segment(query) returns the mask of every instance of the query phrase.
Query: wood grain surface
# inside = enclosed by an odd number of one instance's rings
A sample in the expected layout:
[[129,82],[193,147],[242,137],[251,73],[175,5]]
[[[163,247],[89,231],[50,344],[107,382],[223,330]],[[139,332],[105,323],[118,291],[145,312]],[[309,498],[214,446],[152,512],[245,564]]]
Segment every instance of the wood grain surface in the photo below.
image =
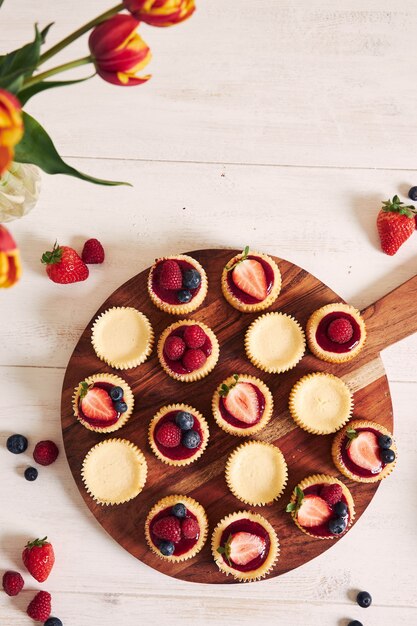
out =
[[[223,298],[220,288],[221,269],[237,250],[205,250],[189,253],[206,267],[209,283],[209,292],[203,306],[188,317],[202,321],[213,329],[220,341],[220,360],[214,371],[201,381],[186,384],[172,380],[161,369],[155,351],[144,365],[121,373],[133,390],[136,401],[135,411],[127,424],[114,435],[131,440],[141,448],[148,460],[148,480],[144,490],[135,500],[119,506],[103,507],[95,503],[85,490],[80,475],[82,460],[89,449],[104,437],[82,427],[73,416],[71,398],[75,386],[88,375],[112,370],[97,358],[91,346],[91,325],[96,316],[111,306],[133,306],[144,312],[151,321],[157,338],[166,326],[175,319],[155,308],[146,293],[147,269],[119,288],[104,302],[83,333],[69,362],[63,383],[62,404],[62,428],[67,458],[76,482],[85,501],[97,519],[112,537],[134,556],[161,572],[183,580],[208,583],[234,583],[233,577],[226,577],[216,569],[210,550],[210,540],[197,558],[173,565],[160,559],[146,547],[143,529],[147,513],[153,504],[165,495],[177,493],[193,496],[206,508],[211,531],[218,521],[228,513],[246,507],[228,491],[224,477],[225,461],[230,453],[241,441],[218,428],[211,415],[211,397],[218,384],[232,373],[248,373],[262,378],[269,385],[274,397],[274,416],[270,423],[256,438],[280,446],[289,466],[289,481],[284,495],[273,505],[255,508],[273,524],[281,543],[281,555],[277,565],[268,577],[274,577],[302,565],[331,547],[337,540],[321,541],[310,538],[299,531],[284,510],[293,487],[305,476],[318,472],[338,475],[329,454],[333,436],[314,436],[296,427],[287,410],[288,396],[292,385],[305,373],[313,371],[328,371],[342,377],[354,392],[354,417],[377,421],[392,430],[393,426],[390,392],[382,363],[374,348],[382,349],[384,342],[384,318],[396,301],[395,294],[364,312],[372,327],[370,349],[364,351],[352,362],[334,365],[323,363],[308,352],[295,369],[280,375],[267,375],[253,367],[245,356],[243,342],[245,330],[258,314],[242,314],[231,307]],[[165,466],[151,453],[147,439],[148,422],[161,406],[172,402],[185,402],[194,406],[208,419],[211,434],[208,448],[199,460],[186,468],[173,468]],[[276,259],[283,275],[283,290],[271,309],[293,314],[304,327],[311,312],[327,303],[341,301],[340,297],[308,272],[282,259]],[[379,486],[354,483],[342,477],[353,493],[358,520]],[[388,344],[395,341],[395,326],[392,326]],[[404,328],[401,324],[397,338],[404,336]]]

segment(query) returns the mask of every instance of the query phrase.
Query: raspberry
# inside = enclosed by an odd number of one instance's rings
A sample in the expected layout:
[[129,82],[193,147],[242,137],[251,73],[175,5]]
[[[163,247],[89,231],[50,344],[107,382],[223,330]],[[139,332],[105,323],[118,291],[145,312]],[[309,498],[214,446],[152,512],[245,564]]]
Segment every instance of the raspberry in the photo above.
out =
[[348,319],[344,318],[337,318],[330,323],[327,330],[327,334],[330,340],[336,343],[341,344],[347,343],[352,337],[353,333],[353,328],[351,323]]
[[167,338],[164,347],[164,351],[166,355],[169,359],[174,361],[178,360],[183,356],[185,349],[185,344],[181,337],[173,335]]
[[165,447],[170,448],[176,447],[180,444],[181,440],[182,431],[175,423],[171,422],[166,422],[159,427],[156,433],[156,438],[159,443]]
[[48,592],[40,591],[33,599],[30,603],[27,608],[27,613],[32,619],[36,621],[45,622],[49,617],[51,613],[51,596]]
[[86,241],[83,248],[81,257],[83,262],[87,264],[99,264],[103,263],[105,257],[105,253],[102,245],[97,239],[93,238]]
[[324,500],[331,506],[341,501],[342,495],[343,493],[342,488],[339,484],[336,483],[332,484],[327,484],[323,486],[320,492],[320,497]]
[[174,260],[167,260],[162,263],[159,279],[159,283],[162,288],[169,290],[178,290],[182,288],[182,284],[183,280],[181,270],[179,264]]
[[200,527],[196,519],[191,518],[187,518],[182,521],[181,527],[181,531],[184,538],[189,539],[195,539],[198,535],[200,531]]
[[181,529],[179,520],[174,516],[167,516],[156,521],[152,528],[153,534],[159,538],[176,543],[180,542],[181,536]]
[[182,359],[182,362],[185,368],[190,372],[194,371],[201,368],[205,363],[207,359],[206,355],[204,353],[201,349],[187,349]]
[[41,441],[37,443],[34,450],[33,455],[34,460],[39,464],[45,466],[49,465],[55,462],[58,456],[59,452],[58,448],[55,443],[49,440]]
[[185,343],[188,348],[201,348],[204,344],[207,338],[206,334],[203,330],[199,325],[195,324],[196,325],[187,326],[184,332],[184,339]]
[[8,571],[4,573],[2,584],[3,582],[3,588],[7,595],[12,596],[18,595],[24,586],[24,581],[20,573],[13,571]]

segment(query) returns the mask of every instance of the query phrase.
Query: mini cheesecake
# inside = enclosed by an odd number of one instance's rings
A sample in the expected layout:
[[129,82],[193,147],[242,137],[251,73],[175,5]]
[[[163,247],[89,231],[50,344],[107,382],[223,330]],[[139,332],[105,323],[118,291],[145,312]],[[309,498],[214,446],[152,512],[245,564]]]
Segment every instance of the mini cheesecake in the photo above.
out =
[[268,387],[259,378],[243,374],[236,374],[224,380],[215,391],[212,401],[212,408],[214,417],[219,427],[230,434],[240,436],[250,436],[262,430],[271,419],[273,408],[273,397]]
[[149,444],[155,455],[163,462],[172,466],[184,466],[196,461],[203,453],[207,446],[209,437],[209,430],[206,420],[195,408],[185,404],[173,404],[161,408],[151,421],[149,429]]
[[172,324],[164,330],[160,337],[157,348],[158,357],[161,365],[165,372],[174,379],[184,382],[193,382],[206,376],[214,369],[219,357],[219,343],[213,331],[203,323],[192,320],[182,320]]
[[182,495],[173,495],[164,498],[155,504],[148,514],[145,524],[145,537],[150,550],[163,560],[174,562],[180,562],[192,558],[199,553],[206,541],[208,530],[208,520],[203,507],[195,499]]
[[314,312],[310,317],[307,323],[306,330],[309,349],[315,356],[324,361],[332,363],[340,363],[354,359],[362,349],[366,340],[366,329],[364,321],[360,313],[353,307],[344,303],[337,303],[324,306]]
[[134,408],[134,397],[129,385],[120,377],[110,374],[103,373],[90,376],[85,379],[75,388],[73,396],[73,409],[75,417],[84,427],[95,432],[108,433],[118,430],[127,422]]
[[274,567],[279,555],[279,543],[278,538],[272,526],[263,516],[247,511],[243,511],[230,514],[219,522],[212,535],[212,554],[219,569],[227,575],[231,574],[236,579],[242,581],[250,581],[264,578]]
[[197,309],[203,302],[207,294],[208,285],[206,273],[200,263],[188,255],[177,255],[157,259],[150,270],[148,278],[148,293],[153,303],[160,309],[170,314],[184,315]]
[[221,283],[224,297],[233,307],[242,312],[254,312],[266,309],[277,299],[281,289],[281,276],[278,266],[271,257],[257,252],[250,253],[248,246],[243,252],[233,257],[223,269]]
[[338,479],[328,475],[313,475],[306,478],[297,485],[294,490],[286,510],[290,513],[294,522],[301,531],[310,536],[319,539],[333,539],[346,533],[355,516],[354,502],[349,489]]
[[348,478],[356,482],[369,483],[377,482],[388,476],[394,468],[396,463],[397,449],[391,433],[383,426],[374,422],[362,420],[352,420],[335,436],[332,446],[332,458],[338,470]]

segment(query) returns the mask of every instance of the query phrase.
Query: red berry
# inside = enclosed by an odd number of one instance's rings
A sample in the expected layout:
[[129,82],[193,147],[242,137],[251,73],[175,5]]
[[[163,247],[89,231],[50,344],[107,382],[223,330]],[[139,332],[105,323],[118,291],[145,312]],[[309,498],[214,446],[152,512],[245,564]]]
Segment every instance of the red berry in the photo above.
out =
[[337,318],[330,323],[327,330],[327,334],[330,340],[336,343],[341,344],[347,343],[351,339],[353,335],[353,327],[351,323],[348,319],[344,318]]
[[59,246],[56,242],[52,251],[46,252],[42,255],[41,262],[46,265],[46,271],[50,279],[54,282],[61,284],[67,284],[86,280],[89,274],[89,270],[75,250],[67,246]]
[[185,344],[181,337],[173,335],[168,337],[165,343],[164,347],[164,351],[166,355],[169,359],[174,361],[178,360],[183,356],[185,349]]
[[30,573],[37,581],[44,582],[48,577],[51,571],[55,561],[53,546],[47,541],[47,537],[41,539],[37,539],[28,543],[23,551],[22,556],[23,563]]
[[99,264],[103,263],[105,257],[105,253],[102,245],[96,238],[91,238],[85,242],[82,252],[81,258],[84,263],[89,264]]
[[182,359],[182,362],[185,368],[190,372],[194,371],[201,368],[206,362],[207,358],[204,352],[200,349],[187,349]]
[[181,439],[182,431],[175,423],[171,422],[166,422],[159,427],[156,432],[156,438],[159,443],[165,447],[172,448],[179,446]]
[[195,325],[186,326],[184,333],[184,342],[188,348],[201,348],[204,344],[207,338],[207,336],[204,331],[199,325],[195,324]]
[[200,527],[196,519],[191,518],[187,518],[182,521],[181,527],[181,531],[184,538],[189,539],[196,539],[200,531]]
[[7,571],[3,576],[3,588],[7,595],[14,596],[18,595],[24,586],[24,582],[23,578],[20,573],[13,571]]
[[162,288],[169,290],[177,290],[182,288],[182,284],[183,280],[181,270],[179,264],[174,260],[170,259],[163,262],[161,268],[159,276],[159,283]]
[[383,207],[380,211],[377,218],[377,227],[381,243],[381,247],[383,252],[391,256],[395,254],[401,246],[413,233],[416,227],[415,222],[416,208],[411,205],[406,206],[400,200],[398,196],[395,196],[390,200],[383,202]]
[[181,529],[179,520],[174,516],[167,516],[156,521],[152,528],[153,534],[159,538],[176,543],[180,542],[181,536]]
[[59,450],[55,443],[49,440],[45,440],[37,443],[34,450],[33,455],[34,460],[40,465],[47,466],[55,462],[59,454]]
[[33,599],[30,603],[27,608],[27,613],[29,617],[36,621],[45,622],[49,617],[51,613],[51,596],[48,592],[40,591]]
[[340,502],[343,494],[342,487],[337,483],[332,484],[327,484],[322,487],[320,493],[320,497],[324,500],[331,506],[332,506],[338,502]]

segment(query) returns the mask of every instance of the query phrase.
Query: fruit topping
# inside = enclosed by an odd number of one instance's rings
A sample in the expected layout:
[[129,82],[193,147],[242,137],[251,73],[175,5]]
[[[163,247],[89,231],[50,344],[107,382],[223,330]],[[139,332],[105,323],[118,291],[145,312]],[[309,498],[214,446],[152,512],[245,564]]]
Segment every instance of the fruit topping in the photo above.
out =
[[229,554],[228,556],[231,561],[238,565],[246,565],[264,553],[266,545],[265,540],[257,535],[246,532],[239,532],[232,536],[229,542]]
[[381,458],[384,464],[389,464],[393,462],[394,462],[396,457],[395,452],[391,449],[382,449],[381,452]]
[[175,422],[179,428],[183,431],[187,431],[192,429],[194,425],[194,418],[192,414],[188,412],[184,411],[178,411],[175,417]]
[[377,221],[377,226],[381,244],[382,251],[391,256],[395,254],[402,245],[413,233],[416,227],[415,219],[416,209],[411,205],[405,206],[396,194],[392,200],[385,201],[382,208],[378,214]]
[[194,430],[189,430],[185,432],[184,432],[182,436],[182,445],[189,449],[193,449],[198,448],[201,442],[201,438],[198,432]]
[[27,609],[27,613],[29,617],[36,621],[45,622],[49,618],[51,611],[51,596],[48,592],[40,591],[35,596],[28,606]]
[[6,571],[4,575],[2,580],[3,588],[7,595],[12,596],[17,596],[24,587],[24,582],[23,578],[20,573],[13,571]]
[[312,528],[326,523],[329,521],[333,514],[332,510],[327,503],[327,502],[320,497],[315,495],[305,495],[297,514],[297,519],[300,525],[307,528]]
[[101,422],[111,422],[117,418],[117,411],[114,406],[111,398],[105,389],[98,387],[90,387],[81,400],[81,407],[82,411],[86,417],[93,420],[97,420]]
[[372,431],[355,431],[352,429],[347,431],[347,434],[350,440],[347,449],[347,453],[352,462],[361,468],[369,471],[373,473],[378,473],[381,469],[381,463],[380,450],[377,437]]
[[384,435],[381,434],[378,438],[378,444],[381,449],[389,449],[392,445],[393,442],[391,437]]
[[82,252],[81,257],[83,262],[87,264],[99,264],[103,263],[105,256],[104,248],[100,242],[95,238],[91,238],[85,242]]
[[59,450],[55,443],[49,440],[45,440],[37,443],[34,450],[33,455],[34,460],[39,464],[43,466],[47,466],[55,462],[59,454]]
[[353,335],[353,328],[352,324],[348,319],[344,318],[337,318],[332,321],[329,325],[327,331],[328,338],[332,341],[339,344],[343,344],[349,342]]
[[357,602],[360,607],[364,608],[368,608],[372,603],[372,598],[369,592],[364,591],[357,593]]
[[207,338],[207,336],[203,329],[199,325],[195,324],[193,325],[189,325],[185,327],[183,338],[185,343],[188,348],[201,348],[204,344]]
[[181,303],[188,303],[192,298],[192,292],[186,289],[182,289],[177,292],[177,300]]
[[180,503],[176,503],[172,508],[171,511],[174,516],[180,519],[182,519],[186,517],[187,510],[184,504]]
[[199,524],[196,519],[191,518],[187,518],[182,521],[181,526],[181,531],[184,538],[189,539],[194,539],[198,537],[200,530]]
[[348,515],[348,507],[346,503],[342,501],[338,501],[333,507],[333,512],[339,517],[347,517]]
[[119,401],[114,403],[114,407],[116,411],[120,414],[121,414],[127,411],[128,409],[128,408],[127,404],[123,401]]
[[15,434],[10,436],[7,440],[7,448],[11,453],[16,454],[20,454],[26,451],[28,446],[28,442],[27,438],[19,434]]
[[161,268],[159,276],[159,283],[162,288],[169,290],[177,290],[182,288],[183,280],[181,270],[179,265],[176,260],[171,259],[167,259],[161,264]]
[[180,542],[181,536],[181,528],[180,523],[177,517],[171,515],[157,520],[152,527],[152,531],[154,535],[160,539],[176,543]]
[[26,480],[31,482],[37,479],[38,475],[38,471],[36,468],[29,466],[31,467],[26,468],[24,474],[24,476]]
[[183,276],[183,287],[190,289],[197,289],[201,282],[201,276],[199,272],[195,268],[191,268],[184,271]]
[[347,519],[344,517],[334,517],[329,520],[328,525],[329,530],[333,535],[337,535],[341,534],[346,530],[347,526]]
[[51,571],[55,561],[54,551],[52,544],[47,541],[47,536],[42,539],[36,539],[33,541],[27,543],[22,553],[22,559],[25,566],[33,577],[39,582],[44,582],[48,577]]
[[171,541],[161,541],[159,545],[159,548],[162,555],[167,556],[172,556],[175,550],[175,544]]
[[268,296],[267,283],[265,273],[261,263],[253,259],[245,259],[234,267],[232,274],[232,278],[234,283],[240,290],[256,299],[260,301],[264,300]]
[[172,335],[166,339],[164,346],[164,351],[167,357],[171,360],[175,361],[179,360],[183,356],[185,349],[185,344],[182,338],[178,336]]
[[417,186],[413,186],[409,191],[408,193],[408,197],[412,200],[416,202],[417,200]]
[[207,358],[204,352],[200,349],[189,349],[185,351],[182,359],[182,363],[185,369],[190,372],[200,369],[206,362]]
[[326,484],[321,488],[320,493],[320,497],[324,499],[330,506],[332,506],[341,501],[343,491],[341,486],[337,482],[332,484]]
[[163,446],[168,448],[172,448],[176,447],[181,443],[181,439],[182,431],[175,423],[171,422],[165,422],[157,429],[156,434],[156,440]]
[[52,251],[46,252],[42,255],[41,262],[45,264],[47,274],[53,282],[61,284],[67,284],[86,280],[89,275],[89,269],[73,248],[66,246],[59,246],[56,241]]
[[124,393],[122,388],[118,386],[115,386],[111,388],[110,392],[110,396],[113,402],[116,402],[122,400],[123,396],[123,392]]
[[226,410],[236,419],[247,424],[254,424],[259,418],[259,400],[254,386],[249,383],[239,382],[230,389],[223,399]]

